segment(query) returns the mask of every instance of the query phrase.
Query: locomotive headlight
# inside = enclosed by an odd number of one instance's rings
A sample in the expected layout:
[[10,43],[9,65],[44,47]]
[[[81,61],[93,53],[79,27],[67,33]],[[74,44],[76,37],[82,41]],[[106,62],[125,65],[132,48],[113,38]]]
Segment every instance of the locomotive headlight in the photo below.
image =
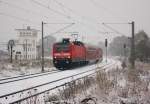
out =
[[58,58],[56,56],[53,58]]
[[66,61],[67,65],[69,62],[70,61]]
[[71,58],[69,55],[68,58]]

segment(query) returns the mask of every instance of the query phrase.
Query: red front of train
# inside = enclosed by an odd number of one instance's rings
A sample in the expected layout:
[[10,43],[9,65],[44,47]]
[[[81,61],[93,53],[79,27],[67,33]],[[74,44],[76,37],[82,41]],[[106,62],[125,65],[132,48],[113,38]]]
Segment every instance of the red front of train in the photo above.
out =
[[86,64],[90,62],[95,62],[95,63],[102,60],[102,50],[99,48],[83,44],[82,42],[78,41],[69,41],[69,39],[63,39],[62,42],[55,43],[53,46],[53,62],[55,67],[59,69],[62,68],[69,68],[76,65],[82,65]]

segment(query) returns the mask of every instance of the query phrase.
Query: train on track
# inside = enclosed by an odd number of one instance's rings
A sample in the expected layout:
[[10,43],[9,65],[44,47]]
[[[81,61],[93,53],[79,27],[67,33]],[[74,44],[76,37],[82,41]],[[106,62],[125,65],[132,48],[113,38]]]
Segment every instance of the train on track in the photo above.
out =
[[83,43],[84,42],[79,41],[75,40],[77,41],[70,41],[70,39],[69,38],[65,38],[60,42],[54,43],[53,48],[53,62],[54,66],[58,69],[66,69],[70,68],[74,66],[78,66],[85,65],[89,63],[96,63],[100,61],[102,61],[103,57],[103,54],[102,49],[95,46],[88,45]]

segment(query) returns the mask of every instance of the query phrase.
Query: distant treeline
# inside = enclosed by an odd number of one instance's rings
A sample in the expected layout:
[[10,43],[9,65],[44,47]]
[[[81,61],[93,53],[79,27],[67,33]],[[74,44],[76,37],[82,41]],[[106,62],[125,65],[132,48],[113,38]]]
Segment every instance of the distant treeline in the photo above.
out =
[[[139,31],[136,35],[135,33],[135,55],[137,60],[144,61],[150,61],[150,38],[149,38],[147,33],[146,33],[142,30],[143,31]],[[122,56],[126,55],[126,57],[129,57],[130,56],[131,38],[130,38],[126,36],[119,36],[115,38],[114,38],[112,42],[109,45],[109,53],[114,56]],[[124,43],[127,46],[125,47],[124,48]]]

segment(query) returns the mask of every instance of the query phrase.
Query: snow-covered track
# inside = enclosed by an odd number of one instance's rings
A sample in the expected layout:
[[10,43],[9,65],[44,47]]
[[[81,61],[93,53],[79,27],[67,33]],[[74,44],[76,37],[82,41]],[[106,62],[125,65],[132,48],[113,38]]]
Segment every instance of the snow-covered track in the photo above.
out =
[[[24,98],[18,100],[10,103],[11,104],[17,104],[22,102],[30,98],[32,98],[39,95],[51,90],[54,90],[55,89],[63,86],[67,84],[65,83],[73,82],[77,80],[79,80],[89,76],[93,75],[98,71],[102,69],[106,69],[111,67],[112,66],[116,64],[117,63],[113,63],[111,64],[107,64],[100,67],[99,68],[97,71],[96,69],[93,73],[93,69],[90,70],[86,72],[80,73],[78,74],[71,77],[73,77],[77,76],[77,75],[82,74],[88,73],[88,74],[85,75],[81,77],[77,77],[72,80],[68,81],[69,82],[63,83],[61,84],[50,88],[46,90],[40,92],[32,95],[30,96],[28,96]],[[92,70],[92,73],[89,73],[87,72],[91,72]],[[61,81],[59,79],[58,81],[55,82]],[[63,79],[61,79],[62,82]]]
[[[55,87],[71,81],[72,81],[72,78],[75,79],[83,77],[95,72],[97,69],[96,70],[97,66],[98,65],[90,65],[85,67],[74,69],[76,70],[69,70],[63,71],[59,73],[55,73],[50,75],[38,77],[36,78],[29,79],[22,81],[17,82],[19,83],[12,82],[14,83],[7,83],[6,85],[2,86],[0,86],[0,89],[2,89],[6,88],[6,90],[0,91],[0,102],[2,98],[3,99],[9,101],[7,102],[12,102],[18,100],[20,92],[21,93],[27,93],[27,92],[35,89],[39,91],[37,92],[42,92]],[[97,67],[100,67],[98,68],[103,68],[110,67],[110,65],[115,64],[114,62],[110,62],[106,64],[104,64],[104,63]],[[12,86],[8,92],[7,89],[8,87],[9,89],[9,86]],[[16,97],[11,98],[10,97],[12,95]],[[25,85],[23,84],[26,83]],[[7,99],[5,99],[6,97]],[[9,97],[10,99],[8,99]]]
[[[11,76],[13,77],[0,78],[0,82],[1,81],[12,79],[22,77],[28,76],[32,75],[41,74],[41,72],[37,72],[39,73],[26,74],[22,75]],[[53,72],[51,71],[47,71],[45,72],[42,73],[50,72]],[[52,68],[54,69],[54,67]],[[54,70],[54,71],[55,71],[56,70]]]
[[38,77],[46,75],[56,73],[61,71],[57,70],[53,70],[55,71],[50,71],[39,73],[32,74],[24,75],[16,76],[3,79],[0,79],[0,86],[2,84],[9,83],[13,82],[27,79],[31,78]]

